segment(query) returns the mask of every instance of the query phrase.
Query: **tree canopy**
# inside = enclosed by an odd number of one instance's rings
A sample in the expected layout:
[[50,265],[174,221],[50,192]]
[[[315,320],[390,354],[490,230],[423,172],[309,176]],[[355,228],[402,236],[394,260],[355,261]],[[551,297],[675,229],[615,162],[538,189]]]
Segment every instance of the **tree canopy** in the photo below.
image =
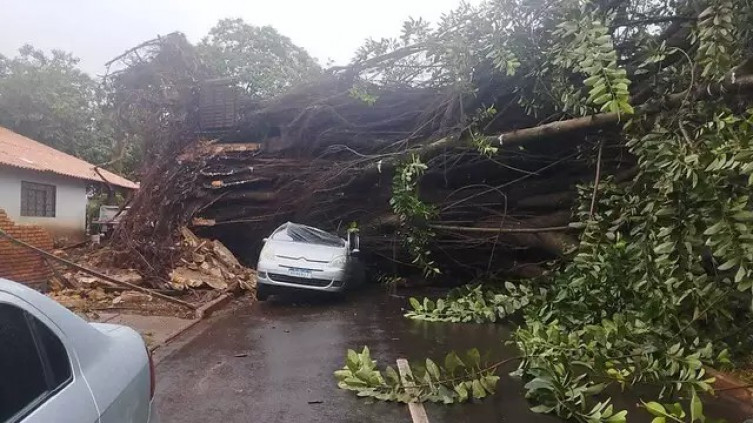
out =
[[[103,164],[115,171],[135,177],[145,158],[153,157],[154,146],[163,145],[157,135],[178,120],[185,121],[183,114],[170,106],[180,102],[181,111],[191,107],[185,102],[193,99],[194,87],[199,81],[217,78],[229,78],[253,99],[259,100],[278,95],[321,74],[321,69],[315,60],[303,49],[271,27],[254,27],[238,19],[225,19],[219,21],[197,46],[191,46],[181,34],[164,35],[158,43],[147,42],[126,52],[111,63],[112,73],[100,82],[78,68],[78,59],[70,53],[57,50],[46,53],[29,45],[22,47],[15,58],[0,56],[0,124],[36,140],[96,164]],[[179,51],[188,52],[182,62]],[[190,67],[191,72],[180,71],[181,67]]]
[[269,98],[282,93],[321,74],[321,68],[313,58],[302,48],[294,44],[289,38],[282,35],[274,28],[270,26],[257,27],[250,25],[239,19],[223,19],[218,22],[198,45],[199,52],[203,60],[217,76],[232,78],[247,94],[256,99]]
[[15,58],[0,57],[0,124],[31,138],[94,163],[101,163],[109,156],[108,129],[103,123],[100,109],[101,95],[96,81],[77,67],[78,59],[68,53],[57,50],[47,54],[26,44]]

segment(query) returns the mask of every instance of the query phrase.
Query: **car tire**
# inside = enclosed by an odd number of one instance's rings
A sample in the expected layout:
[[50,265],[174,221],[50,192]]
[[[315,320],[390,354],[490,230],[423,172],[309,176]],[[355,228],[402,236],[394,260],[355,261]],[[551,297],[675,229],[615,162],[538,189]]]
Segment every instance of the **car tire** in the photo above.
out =
[[262,284],[258,284],[257,286],[256,293],[256,297],[258,301],[266,301],[268,298],[270,294],[270,289],[266,286]]

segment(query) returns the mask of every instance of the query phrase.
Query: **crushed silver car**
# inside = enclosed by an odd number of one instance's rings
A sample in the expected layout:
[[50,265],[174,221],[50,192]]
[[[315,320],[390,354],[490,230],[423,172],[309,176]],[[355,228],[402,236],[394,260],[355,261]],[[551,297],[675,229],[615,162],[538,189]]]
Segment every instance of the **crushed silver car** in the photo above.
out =
[[272,294],[288,290],[305,290],[332,293],[340,293],[362,283],[364,279],[364,271],[357,256],[359,252],[359,238],[356,231],[349,229],[347,240],[313,227],[289,222],[280,226],[267,238],[261,252],[258,264],[257,298],[262,301]]

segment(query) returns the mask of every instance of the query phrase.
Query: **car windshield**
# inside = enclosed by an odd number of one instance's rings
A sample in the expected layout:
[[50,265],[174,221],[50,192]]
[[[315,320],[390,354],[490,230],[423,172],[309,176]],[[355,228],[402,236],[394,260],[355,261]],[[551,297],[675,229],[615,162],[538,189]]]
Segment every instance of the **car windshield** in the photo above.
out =
[[340,238],[334,235],[319,229],[307,226],[291,223],[289,223],[275,233],[272,237],[273,240],[280,240],[332,246],[339,247],[345,246],[345,242]]

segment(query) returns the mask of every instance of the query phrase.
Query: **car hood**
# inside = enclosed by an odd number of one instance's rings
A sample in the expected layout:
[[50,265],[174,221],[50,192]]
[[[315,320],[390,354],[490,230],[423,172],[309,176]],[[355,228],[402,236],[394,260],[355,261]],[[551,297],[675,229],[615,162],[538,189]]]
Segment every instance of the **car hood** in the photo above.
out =
[[312,262],[328,263],[338,256],[342,256],[346,254],[346,248],[314,244],[285,241],[270,241],[264,248],[271,248],[276,258],[296,261],[301,260]]

